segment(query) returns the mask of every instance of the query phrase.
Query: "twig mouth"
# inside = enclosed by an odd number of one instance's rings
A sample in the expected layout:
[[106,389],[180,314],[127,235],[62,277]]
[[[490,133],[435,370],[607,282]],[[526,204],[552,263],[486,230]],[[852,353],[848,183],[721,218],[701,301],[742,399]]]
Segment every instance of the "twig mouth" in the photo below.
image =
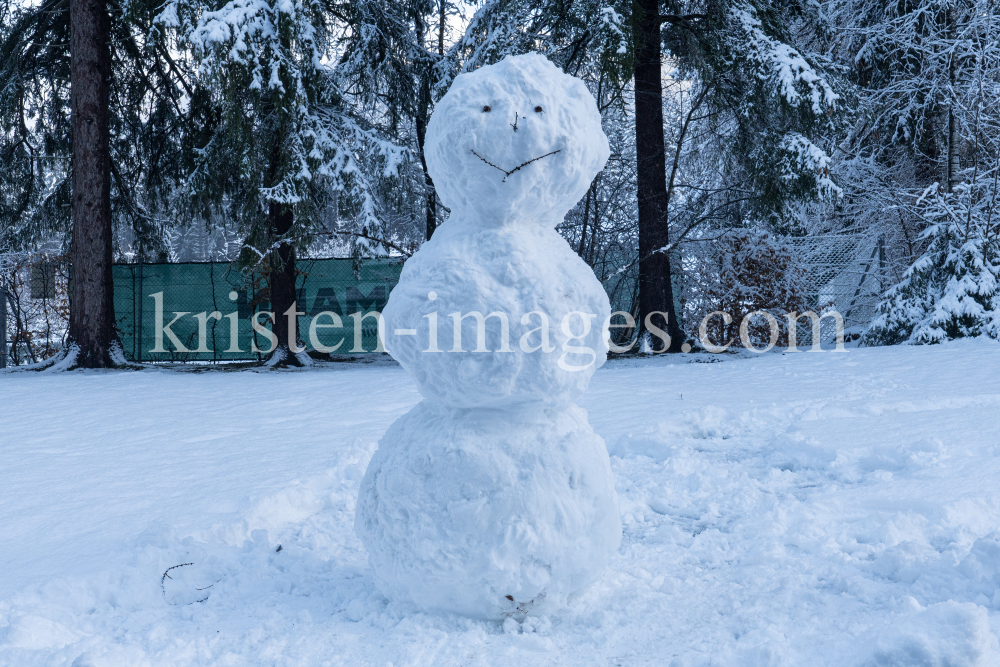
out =
[[490,162],[480,155],[475,150],[471,150],[471,153],[488,165],[504,173],[504,177],[501,182],[506,182],[507,177],[508,177],[522,168],[545,157],[561,152],[561,149],[550,152],[527,161],[521,164],[509,171],[505,170],[498,166]]

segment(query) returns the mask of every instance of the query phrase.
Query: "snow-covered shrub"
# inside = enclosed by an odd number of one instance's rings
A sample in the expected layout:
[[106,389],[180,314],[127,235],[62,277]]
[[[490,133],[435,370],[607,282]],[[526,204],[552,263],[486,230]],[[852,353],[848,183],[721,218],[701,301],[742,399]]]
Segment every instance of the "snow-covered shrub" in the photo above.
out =
[[904,275],[903,281],[890,289],[879,306],[874,320],[862,339],[862,345],[889,345],[902,343],[927,344],[958,338],[985,335],[1000,339],[1000,291],[997,286],[1000,270],[997,236],[984,234],[974,220],[965,224],[954,220],[929,226],[921,235],[931,242],[922,255]]
[[[700,325],[706,316],[717,311],[728,313],[733,320],[727,324],[719,314],[709,318],[707,325],[708,340],[714,344],[722,345],[731,340],[734,347],[741,347],[740,324],[747,315],[756,311],[769,312],[779,324],[778,345],[787,345],[788,331],[787,313],[815,310],[815,304],[809,303],[807,274],[789,247],[778,238],[765,232],[741,231],[723,237],[702,251],[689,253],[685,261],[685,322],[690,336],[698,338]],[[771,333],[768,321],[762,315],[750,319],[747,338],[755,348],[762,348],[768,345]]]

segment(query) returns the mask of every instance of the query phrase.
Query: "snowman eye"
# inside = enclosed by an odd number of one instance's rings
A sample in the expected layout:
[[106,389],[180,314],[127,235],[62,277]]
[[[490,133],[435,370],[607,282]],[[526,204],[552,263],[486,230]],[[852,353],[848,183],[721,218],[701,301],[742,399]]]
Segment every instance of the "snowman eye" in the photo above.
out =
[[483,110],[484,114],[485,112],[489,112],[491,111],[491,107],[489,105],[485,105],[482,110]]
[[537,113],[541,113],[543,110],[541,106],[536,106],[533,110]]

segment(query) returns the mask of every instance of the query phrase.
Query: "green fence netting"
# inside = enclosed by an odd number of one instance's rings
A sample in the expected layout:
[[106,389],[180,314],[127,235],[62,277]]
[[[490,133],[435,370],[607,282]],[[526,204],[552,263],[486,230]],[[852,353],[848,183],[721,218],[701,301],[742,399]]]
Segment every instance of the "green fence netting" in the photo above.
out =
[[[115,312],[125,356],[134,361],[213,361],[262,359],[273,345],[268,337],[271,327],[265,279],[258,273],[245,274],[227,262],[161,264],[120,264],[113,266]],[[392,288],[396,285],[403,263],[398,258],[365,259],[357,267],[352,259],[298,260],[297,310],[303,314],[297,318],[298,334],[306,348],[341,354],[372,352],[377,348],[377,317],[368,313],[381,312]]]

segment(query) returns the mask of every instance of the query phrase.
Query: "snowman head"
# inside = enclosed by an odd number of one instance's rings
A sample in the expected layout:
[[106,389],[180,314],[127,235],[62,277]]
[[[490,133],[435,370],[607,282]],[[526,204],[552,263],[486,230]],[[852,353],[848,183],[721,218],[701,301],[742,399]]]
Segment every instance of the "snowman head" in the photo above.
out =
[[529,54],[505,58],[499,63],[457,76],[449,91],[437,105],[428,126],[425,147],[427,166],[442,202],[455,214],[488,223],[533,221],[555,226],[583,195],[608,158],[610,151],[596,103],[582,81],[566,74],[540,54]]

